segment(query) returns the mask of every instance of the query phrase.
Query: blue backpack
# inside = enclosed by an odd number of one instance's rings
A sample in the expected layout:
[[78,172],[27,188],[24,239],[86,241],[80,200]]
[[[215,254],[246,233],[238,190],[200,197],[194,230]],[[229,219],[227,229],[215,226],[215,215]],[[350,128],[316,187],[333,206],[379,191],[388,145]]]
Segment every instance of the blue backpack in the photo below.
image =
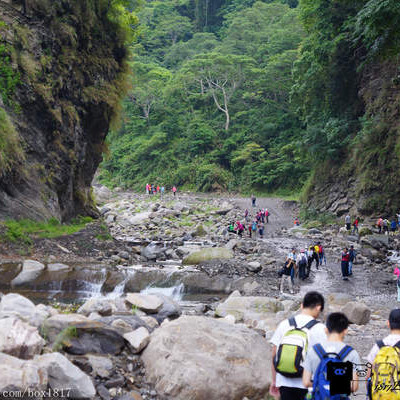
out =
[[327,366],[328,362],[334,362],[332,363],[342,362],[349,353],[353,350],[350,346],[346,345],[338,354],[334,353],[326,353],[322,346],[319,344],[313,346],[313,348],[320,359],[321,360],[315,373],[313,383],[313,400],[339,400],[348,399],[347,395],[339,395],[341,394],[331,395],[330,392],[330,382],[328,379],[328,368]]
[[254,221],[252,225],[252,230],[255,231],[257,230],[257,225]]

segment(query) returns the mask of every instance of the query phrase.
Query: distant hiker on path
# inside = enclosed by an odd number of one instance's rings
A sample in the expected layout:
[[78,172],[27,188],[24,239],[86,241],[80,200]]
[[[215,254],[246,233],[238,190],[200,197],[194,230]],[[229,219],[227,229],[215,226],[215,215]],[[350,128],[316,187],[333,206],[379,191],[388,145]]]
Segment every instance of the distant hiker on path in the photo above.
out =
[[344,280],[348,280],[349,270],[349,264],[350,256],[347,248],[344,248],[341,254],[341,265],[342,279]]
[[254,238],[257,238],[257,220],[254,220],[251,226],[252,231],[254,235]]
[[246,207],[245,214],[245,221],[248,222],[248,220],[249,212],[247,208]]
[[350,231],[351,229],[351,218],[349,214],[347,214],[345,218],[345,222],[347,231]]
[[253,193],[251,196],[252,207],[256,207],[256,198]]
[[358,235],[359,230],[358,232],[359,219],[360,218],[356,217],[353,223],[353,229],[352,233],[354,234],[357,233]]
[[386,217],[383,221],[383,231],[385,235],[388,235],[389,233],[389,224],[390,224],[387,218]]
[[265,209],[265,213],[266,223],[269,223],[269,216],[270,214],[268,210],[269,209]]
[[397,230],[397,222],[395,218],[393,218],[390,224],[392,236],[393,234],[394,236]]
[[239,221],[237,221],[236,224],[236,231],[239,236],[242,237],[242,235],[244,231],[245,228],[244,228],[243,224]]
[[161,189],[161,200],[163,198],[165,190],[165,187],[163,186],[162,185],[160,191]]
[[264,224],[263,222],[259,222],[258,226],[259,234],[260,238],[263,239],[264,235]]
[[285,262],[284,266],[280,273],[281,277],[280,288],[280,293],[283,294],[284,292],[284,288],[285,282],[286,282],[289,288],[290,293],[292,294],[294,293],[293,288],[293,281],[292,277],[294,273],[295,263],[295,262],[292,258],[288,258]]
[[356,252],[353,245],[350,246],[349,256],[349,260],[348,275],[350,276],[354,275],[352,273],[353,264],[356,258]]
[[380,217],[377,222],[376,224],[378,228],[378,233],[381,234],[382,232],[383,223],[383,219]]
[[150,194],[150,190],[151,188],[149,184],[146,184],[146,194],[149,195]]
[[173,186],[172,191],[175,198],[177,190],[176,186]]
[[301,249],[300,252],[299,256],[297,258],[296,263],[298,268],[299,274],[299,279],[304,280],[306,279],[307,275],[306,276],[307,260],[308,262],[307,257],[304,249]]

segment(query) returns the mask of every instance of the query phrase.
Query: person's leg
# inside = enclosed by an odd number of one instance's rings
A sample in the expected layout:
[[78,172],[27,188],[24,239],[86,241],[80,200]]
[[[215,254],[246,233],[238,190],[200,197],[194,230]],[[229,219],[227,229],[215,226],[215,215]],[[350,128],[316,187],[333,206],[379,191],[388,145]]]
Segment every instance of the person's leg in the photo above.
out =
[[280,292],[283,293],[283,291],[285,279],[286,276],[284,275],[282,275],[280,285]]
[[348,274],[351,275],[352,275],[352,270],[353,262],[351,261],[349,261]]
[[294,292],[293,287],[293,283],[291,278],[289,275],[287,278],[289,289],[289,291],[292,295]]
[[307,394],[307,389],[296,388],[286,387],[281,387],[279,388],[280,394],[280,399],[283,400],[304,400],[304,399]]
[[346,263],[347,262],[343,261],[341,263],[341,267],[342,277],[346,277],[347,275],[347,271],[348,273]]

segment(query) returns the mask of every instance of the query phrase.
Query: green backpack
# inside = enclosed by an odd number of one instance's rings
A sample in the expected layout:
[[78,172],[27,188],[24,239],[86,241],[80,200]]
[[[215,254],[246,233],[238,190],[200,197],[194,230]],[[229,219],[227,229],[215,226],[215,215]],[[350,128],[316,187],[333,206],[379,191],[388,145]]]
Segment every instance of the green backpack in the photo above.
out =
[[316,320],[310,320],[307,324],[300,328],[297,325],[294,317],[289,319],[290,328],[284,335],[278,348],[274,362],[275,370],[285,377],[293,378],[302,376],[303,371],[302,362],[304,361],[308,348],[308,333],[310,329],[320,322]]

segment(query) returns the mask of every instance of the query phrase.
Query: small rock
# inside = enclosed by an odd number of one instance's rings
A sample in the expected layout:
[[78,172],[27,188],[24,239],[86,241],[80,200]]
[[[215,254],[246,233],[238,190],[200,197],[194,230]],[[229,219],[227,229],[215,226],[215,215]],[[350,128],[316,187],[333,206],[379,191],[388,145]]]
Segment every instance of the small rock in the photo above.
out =
[[109,300],[100,298],[92,298],[88,300],[78,309],[77,313],[87,316],[90,314],[95,312],[101,315],[102,316],[108,316],[112,314],[112,307]]
[[246,265],[246,269],[250,271],[255,273],[260,271],[261,269],[261,264],[259,262],[255,261],[251,262],[250,262]]

